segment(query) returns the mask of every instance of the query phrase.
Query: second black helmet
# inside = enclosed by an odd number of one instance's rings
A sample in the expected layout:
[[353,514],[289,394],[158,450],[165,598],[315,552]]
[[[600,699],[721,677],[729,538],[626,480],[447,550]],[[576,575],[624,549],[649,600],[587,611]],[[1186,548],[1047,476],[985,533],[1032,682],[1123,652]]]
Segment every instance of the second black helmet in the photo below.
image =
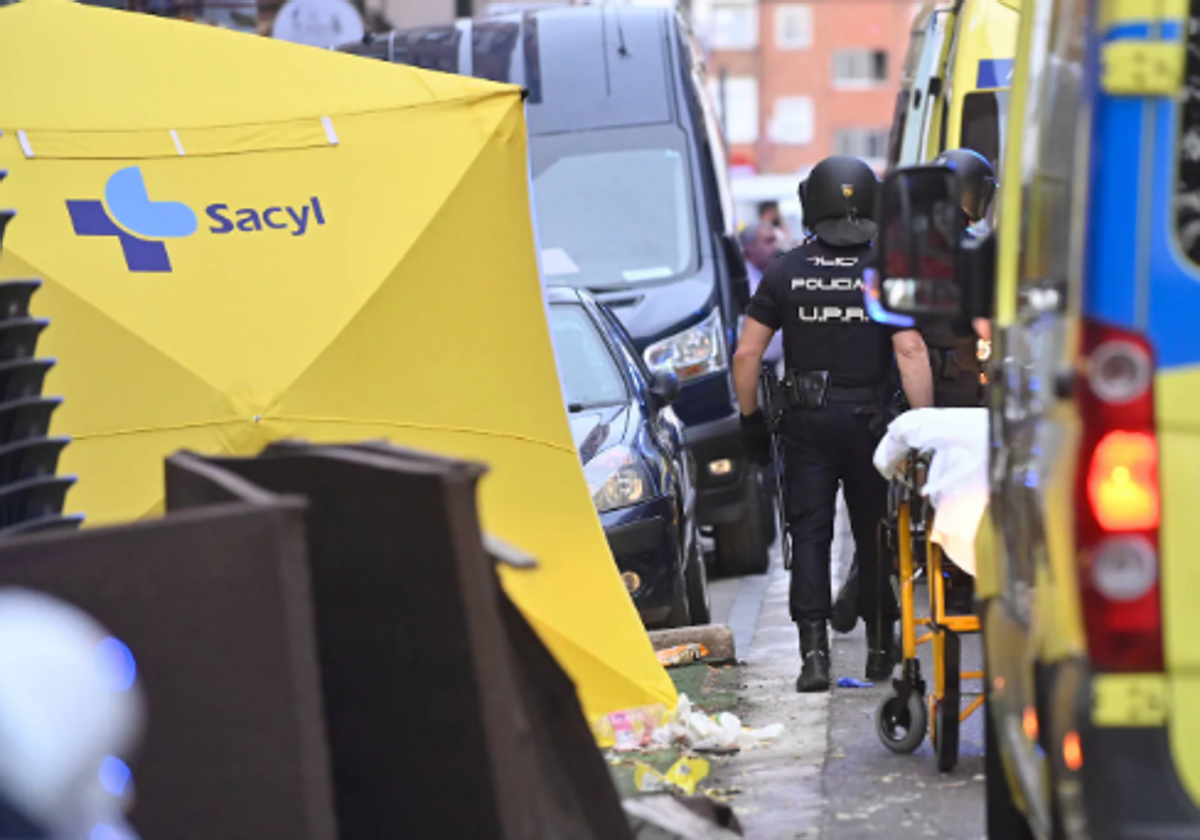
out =
[[823,160],[812,169],[807,179],[800,184],[799,193],[804,216],[804,225],[819,239],[833,246],[854,246],[868,244],[875,236],[877,229],[874,219],[879,180],[874,171],[863,160],[848,156],[833,156]]
[[945,150],[933,163],[949,167],[954,171],[957,186],[960,193],[960,203],[970,222],[977,222],[987,216],[988,210],[995,195],[998,184],[992,164],[982,154],[967,148]]

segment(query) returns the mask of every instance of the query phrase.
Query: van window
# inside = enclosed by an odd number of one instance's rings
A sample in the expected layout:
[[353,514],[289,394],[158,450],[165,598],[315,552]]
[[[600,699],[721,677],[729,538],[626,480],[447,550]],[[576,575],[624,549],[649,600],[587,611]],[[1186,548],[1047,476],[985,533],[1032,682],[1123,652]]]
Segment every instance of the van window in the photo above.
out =
[[390,56],[394,62],[440,72],[455,73],[459,71],[458,58],[461,32],[453,26],[397,31],[389,36],[380,36],[375,43],[376,48],[384,49],[384,57]]
[[919,26],[914,26],[901,70],[901,84],[907,86],[912,86],[917,80],[917,73],[924,50],[928,34],[928,23],[924,22]]
[[890,132],[888,138],[887,161],[890,168],[899,162],[908,112],[912,94],[911,89],[901,89],[897,97],[896,107]]
[[582,132],[531,137],[530,143],[535,205],[544,272],[551,283],[593,288],[606,288],[671,279],[689,272],[696,262],[694,206],[692,202],[686,136],[675,126],[650,126],[637,128]]
[[1084,0],[1055,0],[1055,11],[1049,31],[1048,55],[1040,73],[1030,87],[1026,114],[1044,114],[1044,120],[1026,120],[1022,170],[1024,179],[1026,212],[1022,214],[1024,227],[1019,282],[1024,283],[1049,283],[1065,287],[1070,275],[1074,223],[1076,177],[1081,156],[1076,154],[1079,126],[1086,126],[1079,113],[1083,94],[1082,81],[1086,26]]
[[1188,48],[1185,79],[1186,89],[1181,110],[1181,131],[1178,160],[1178,192],[1176,198],[1176,222],[1181,248],[1193,263],[1200,264],[1200,28],[1195,24],[1200,10],[1196,0],[1192,0],[1190,14],[1191,24],[1188,28]]
[[999,174],[1007,122],[1010,96],[1008,90],[989,90],[970,93],[963,99],[960,145],[978,152],[989,160]]
[[478,78],[504,83],[512,82],[512,60],[521,32],[521,26],[515,22],[499,20],[482,20],[474,23],[471,33],[472,45],[472,75]]

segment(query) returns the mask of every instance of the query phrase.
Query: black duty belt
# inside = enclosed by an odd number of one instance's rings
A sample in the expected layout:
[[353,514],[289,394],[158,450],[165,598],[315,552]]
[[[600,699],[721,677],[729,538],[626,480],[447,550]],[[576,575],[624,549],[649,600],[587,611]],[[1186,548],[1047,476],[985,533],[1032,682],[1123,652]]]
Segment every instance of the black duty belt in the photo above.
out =
[[833,402],[868,402],[876,400],[879,395],[879,389],[875,387],[859,386],[855,387],[832,384],[828,390],[828,401]]
[[783,407],[801,409],[820,409],[830,402],[849,403],[870,403],[879,400],[880,390],[875,386],[850,386],[832,382],[829,371],[804,371],[789,369],[785,374],[784,380],[780,387]]

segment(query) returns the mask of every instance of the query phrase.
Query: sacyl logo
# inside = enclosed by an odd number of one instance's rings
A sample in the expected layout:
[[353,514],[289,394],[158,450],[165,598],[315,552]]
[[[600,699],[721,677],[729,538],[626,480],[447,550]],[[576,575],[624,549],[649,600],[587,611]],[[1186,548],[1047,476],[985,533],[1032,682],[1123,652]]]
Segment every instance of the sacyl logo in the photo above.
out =
[[171,272],[171,263],[163,239],[187,237],[195,233],[198,223],[194,212],[183,203],[166,201],[154,202],[149,199],[140,167],[128,167],[113,174],[106,183],[104,200],[70,200],[66,201],[76,235],[84,236],[113,236],[120,242],[129,271],[138,272]]
[[[206,208],[207,215],[219,224],[208,229],[213,233],[220,234],[231,233],[235,230],[243,232],[254,232],[261,231],[265,228],[290,231],[293,236],[303,236],[310,226],[310,212],[312,221],[319,225],[324,225],[325,221],[319,199],[314,196],[309,203],[299,208],[274,206],[260,212],[252,208],[244,208],[233,211],[225,203],[213,204]],[[231,211],[236,217],[231,220],[228,216]]]
[[[114,237],[120,242],[128,269],[132,272],[171,272],[172,268],[165,240],[191,237],[199,228],[197,215],[188,205],[175,201],[155,201],[150,199],[141,168],[134,165],[115,172],[106,183],[104,200],[70,200],[66,202],[75,233],[80,236],[99,237]],[[207,228],[210,233],[221,235],[237,232],[248,233],[270,230],[287,230],[294,236],[303,236],[315,225],[325,225],[325,219],[319,198],[313,197],[301,207],[274,206],[259,210],[252,208],[231,209],[228,203],[212,203],[204,211],[215,224]]]

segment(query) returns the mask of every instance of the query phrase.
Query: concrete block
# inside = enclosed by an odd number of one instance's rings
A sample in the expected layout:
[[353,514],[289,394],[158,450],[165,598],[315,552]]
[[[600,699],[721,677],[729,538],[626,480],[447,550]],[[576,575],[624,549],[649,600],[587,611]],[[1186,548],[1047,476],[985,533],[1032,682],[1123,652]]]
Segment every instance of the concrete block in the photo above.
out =
[[703,645],[710,651],[706,661],[731,661],[736,659],[734,636],[729,627],[725,625],[710,624],[664,630],[650,631],[649,636],[655,651],[686,644],[698,643]]

